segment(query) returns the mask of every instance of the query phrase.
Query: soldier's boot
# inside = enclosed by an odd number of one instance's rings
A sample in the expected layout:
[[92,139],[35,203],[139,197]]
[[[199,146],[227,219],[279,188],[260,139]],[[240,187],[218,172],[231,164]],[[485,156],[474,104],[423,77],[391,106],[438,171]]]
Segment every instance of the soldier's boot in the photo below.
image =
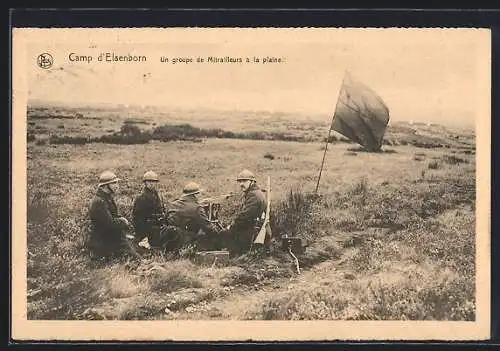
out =
[[121,243],[121,253],[125,254],[125,255],[137,260],[141,260],[143,258],[133,246],[132,243],[127,240],[123,240]]
[[162,250],[166,253],[174,253],[179,250],[182,245],[182,234],[179,228],[170,225],[162,230],[161,235],[161,246]]
[[148,232],[147,237],[148,237],[148,241],[151,247],[157,249],[157,248],[161,248],[162,244],[162,231],[161,227],[157,226],[152,226]]
[[224,230],[215,235],[212,239],[212,243],[215,251],[216,250],[221,250],[226,249],[231,252],[232,244],[231,239],[230,232]]

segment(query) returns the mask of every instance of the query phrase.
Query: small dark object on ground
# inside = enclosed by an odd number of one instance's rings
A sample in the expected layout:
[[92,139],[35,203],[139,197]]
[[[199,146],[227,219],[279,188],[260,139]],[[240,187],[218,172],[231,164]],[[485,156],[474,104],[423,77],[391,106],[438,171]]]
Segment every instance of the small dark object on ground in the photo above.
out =
[[306,247],[302,245],[302,241],[300,238],[296,237],[282,237],[282,250],[288,252],[290,248],[294,254],[300,254],[304,253]]
[[270,153],[266,153],[264,156],[264,158],[271,159],[269,160],[274,160],[275,158],[275,156]]
[[354,274],[350,273],[345,273],[344,275],[344,279],[351,280],[355,280],[356,278]]

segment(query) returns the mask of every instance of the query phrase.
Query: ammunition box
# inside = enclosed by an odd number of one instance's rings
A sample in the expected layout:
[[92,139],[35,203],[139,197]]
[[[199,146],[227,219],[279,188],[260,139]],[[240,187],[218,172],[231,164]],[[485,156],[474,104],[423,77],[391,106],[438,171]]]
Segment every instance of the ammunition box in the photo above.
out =
[[207,266],[212,266],[215,262],[215,266],[223,266],[228,264],[229,260],[229,251],[201,251],[196,253],[195,260],[196,264]]

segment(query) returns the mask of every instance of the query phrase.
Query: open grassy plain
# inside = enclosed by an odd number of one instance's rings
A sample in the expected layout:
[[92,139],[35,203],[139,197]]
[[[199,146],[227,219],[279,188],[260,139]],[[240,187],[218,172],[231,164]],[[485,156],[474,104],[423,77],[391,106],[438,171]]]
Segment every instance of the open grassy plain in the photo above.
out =
[[[323,141],[330,121],[328,116],[322,121],[305,118],[290,120],[283,114],[264,117],[260,113],[244,118],[238,113],[203,118],[193,112],[147,113],[46,107],[35,107],[28,114],[28,209],[28,319],[238,319],[475,320],[475,132],[423,124],[391,123],[383,153],[361,152],[356,145],[336,141],[328,146],[318,197],[313,195],[325,145]],[[190,261],[189,253],[179,261],[151,255],[137,267],[117,262],[107,267],[91,267],[84,246],[88,205],[96,189],[98,175],[105,169],[113,169],[123,180],[117,201],[123,214],[129,218],[133,199],[141,188],[141,177],[146,170],[154,169],[161,177],[160,193],[168,202],[179,195],[184,184],[191,179],[200,182],[206,197],[237,190],[234,178],[244,167],[254,171],[261,186],[271,176],[273,198],[271,216],[273,231],[276,237],[286,234],[300,236],[309,246],[299,258],[301,274],[297,274],[293,260],[274,243],[271,257],[245,256],[233,259],[227,267],[201,267]],[[86,135],[98,136],[120,130],[125,119],[145,131],[167,123],[188,123],[201,128],[221,128],[232,132],[272,131],[305,137],[302,142],[271,140],[201,138],[196,142],[183,140],[164,142],[155,140],[142,144],[123,145],[102,143],[50,144],[51,135],[79,136]],[[229,200],[221,215],[229,223],[239,198]]]

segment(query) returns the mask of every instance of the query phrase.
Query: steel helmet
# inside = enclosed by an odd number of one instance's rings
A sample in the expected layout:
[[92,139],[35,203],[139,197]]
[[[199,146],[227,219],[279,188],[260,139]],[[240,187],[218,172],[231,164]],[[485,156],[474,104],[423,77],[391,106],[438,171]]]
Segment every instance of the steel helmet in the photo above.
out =
[[99,177],[99,187],[102,186],[109,184],[118,182],[120,179],[116,175],[116,174],[110,171],[105,171],[101,173]]
[[244,169],[238,176],[236,180],[238,181],[243,180],[247,180],[256,181],[256,179],[253,173],[250,171],[246,169]]
[[195,182],[189,182],[184,186],[183,190],[183,194],[185,195],[189,195],[196,194],[201,192],[200,185]]
[[158,182],[159,180],[159,178],[157,174],[153,171],[147,171],[143,176],[143,181],[153,181]]

